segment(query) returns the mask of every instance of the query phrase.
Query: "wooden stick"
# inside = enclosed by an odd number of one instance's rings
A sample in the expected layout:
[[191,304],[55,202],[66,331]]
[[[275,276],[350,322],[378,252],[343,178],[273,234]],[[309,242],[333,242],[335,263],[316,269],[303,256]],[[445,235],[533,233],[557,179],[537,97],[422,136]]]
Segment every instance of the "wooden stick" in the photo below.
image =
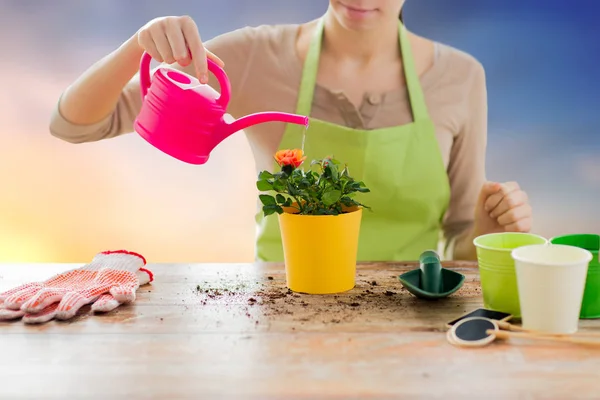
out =
[[499,328],[510,331],[519,332],[524,332],[531,333],[539,335],[548,336],[557,336],[562,337],[566,336],[573,337],[587,337],[596,338],[600,339],[600,333],[594,332],[587,332],[583,331],[571,335],[556,333],[549,333],[541,331],[532,330],[528,330],[520,326],[511,324],[506,321],[497,321]]
[[588,340],[576,337],[570,336],[562,336],[550,335],[538,334],[527,332],[518,332],[486,330],[489,335],[495,335],[499,339],[519,338],[537,340],[542,340],[560,342],[581,344],[588,345],[593,345],[600,346],[600,340]]

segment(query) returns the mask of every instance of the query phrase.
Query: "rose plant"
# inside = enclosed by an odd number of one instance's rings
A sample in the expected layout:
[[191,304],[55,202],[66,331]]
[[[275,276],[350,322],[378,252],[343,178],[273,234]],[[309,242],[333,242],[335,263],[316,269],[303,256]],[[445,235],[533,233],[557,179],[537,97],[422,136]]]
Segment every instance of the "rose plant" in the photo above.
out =
[[331,157],[313,160],[310,165],[310,169],[306,171],[300,168],[306,159],[302,150],[298,149],[279,150],[275,155],[275,160],[280,167],[280,171],[273,173],[266,171],[260,172],[256,185],[259,191],[268,193],[259,194],[263,212],[265,216],[276,213],[281,214],[287,209],[298,215],[338,215],[357,207],[370,208],[355,199],[356,193],[366,193],[370,191],[362,181],[358,181],[351,177],[347,166],[342,166],[339,161]]
[[275,160],[280,169],[274,173],[264,171],[260,172],[256,184],[260,192],[259,197],[262,204],[262,213],[266,216],[277,214],[285,266],[287,287],[296,292],[312,294],[327,294],[344,292],[354,287],[356,283],[356,264],[363,209],[368,207],[357,200],[359,194],[370,192],[364,183],[351,177],[347,167],[332,157],[313,160],[308,168],[301,168],[307,158],[301,149],[287,149],[279,151],[275,154]]

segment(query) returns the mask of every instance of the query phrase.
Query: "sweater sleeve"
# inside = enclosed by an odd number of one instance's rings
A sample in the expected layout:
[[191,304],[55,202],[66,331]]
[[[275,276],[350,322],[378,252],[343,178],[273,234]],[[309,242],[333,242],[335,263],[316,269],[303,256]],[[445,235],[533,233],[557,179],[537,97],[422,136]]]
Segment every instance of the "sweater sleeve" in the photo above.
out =
[[480,190],[486,179],[485,165],[486,161],[487,133],[487,93],[484,67],[477,62],[472,64],[469,72],[471,76],[469,89],[464,100],[464,116],[462,125],[459,133],[455,139],[451,150],[448,168],[448,173],[451,189],[451,198],[444,222],[443,227],[446,242],[445,251],[445,258],[454,259],[454,248],[457,238],[466,233],[472,228],[474,221],[474,215],[476,204]]
[[[60,98],[52,111],[49,129],[52,135],[67,142],[76,143],[92,142],[115,137],[133,131],[133,123],[140,111],[142,103],[139,74],[138,72],[128,83],[124,88],[112,113],[96,123],[87,125],[74,124],[65,118],[59,110]],[[222,59],[225,64],[224,68],[231,83],[232,97],[227,112],[235,116],[238,105],[236,94],[241,92],[248,64],[248,60],[254,41],[254,28],[242,28],[216,37],[204,43],[205,47]],[[170,66],[193,76],[195,75],[192,65],[184,68],[176,64]],[[214,75],[210,74],[209,85],[220,91],[218,82]]]

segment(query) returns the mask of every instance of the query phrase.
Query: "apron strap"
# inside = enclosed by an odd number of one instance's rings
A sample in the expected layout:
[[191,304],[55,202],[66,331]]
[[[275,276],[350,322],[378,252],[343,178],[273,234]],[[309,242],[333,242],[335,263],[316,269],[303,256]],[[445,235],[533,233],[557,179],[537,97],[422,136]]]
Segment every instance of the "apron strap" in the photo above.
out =
[[[305,59],[297,103],[295,114],[310,116],[314,94],[314,90],[316,83],[324,26],[324,18],[320,18],[310,43],[308,51]],[[415,67],[409,39],[404,25],[399,21],[399,38],[403,64],[411,106],[413,117],[415,121],[429,118],[426,105],[419,78]]]
[[318,70],[319,60],[324,27],[324,18],[320,18],[310,43],[308,51],[305,58],[300,88],[297,103],[296,114],[300,115],[309,116],[311,111]]
[[429,119],[427,108],[419,77],[416,71],[413,54],[411,48],[410,42],[406,28],[401,22],[399,22],[400,42],[403,66],[413,115],[414,121]]

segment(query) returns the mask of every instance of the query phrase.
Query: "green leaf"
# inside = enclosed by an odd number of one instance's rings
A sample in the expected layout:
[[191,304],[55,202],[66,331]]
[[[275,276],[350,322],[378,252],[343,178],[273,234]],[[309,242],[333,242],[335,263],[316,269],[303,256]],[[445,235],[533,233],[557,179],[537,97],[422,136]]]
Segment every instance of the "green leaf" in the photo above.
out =
[[299,194],[299,191],[293,186],[291,182],[287,182],[287,189],[289,194],[293,196],[295,196]]
[[323,193],[322,200],[322,201],[325,205],[329,206],[335,203],[340,199],[342,195],[341,191],[336,189],[332,189],[327,191]]
[[276,205],[276,201],[274,197],[273,196],[264,194],[260,194],[259,197],[261,201],[265,206],[272,205]]
[[266,205],[264,206],[263,207],[263,212],[265,216],[271,215],[275,213],[281,214],[283,211],[283,210],[280,206],[276,205]]
[[331,178],[332,182],[336,182],[339,180],[338,175],[338,171],[337,166],[330,161],[328,160],[325,164],[323,171],[323,176],[327,178]]
[[276,180],[283,180],[287,179],[287,175],[285,173],[281,172],[278,172],[272,176]]
[[273,182],[273,190],[275,190],[277,192],[284,192],[286,188],[286,184],[283,181],[277,180]]
[[358,182],[355,190],[359,192],[364,193],[370,192],[370,191],[365,185],[363,182]]
[[298,183],[298,186],[302,189],[306,189],[310,187],[312,185],[306,177],[302,177]]
[[258,190],[263,191],[268,191],[273,189],[273,184],[266,180],[259,180],[256,185]]
[[276,198],[277,203],[281,204],[285,204],[286,200],[286,199],[282,194],[278,194],[277,193]]
[[264,180],[268,179],[273,178],[273,174],[268,171],[265,170],[260,172],[258,178],[260,180]]
[[340,199],[340,202],[346,206],[351,206],[356,205],[356,201],[349,197],[351,196],[346,195]]

